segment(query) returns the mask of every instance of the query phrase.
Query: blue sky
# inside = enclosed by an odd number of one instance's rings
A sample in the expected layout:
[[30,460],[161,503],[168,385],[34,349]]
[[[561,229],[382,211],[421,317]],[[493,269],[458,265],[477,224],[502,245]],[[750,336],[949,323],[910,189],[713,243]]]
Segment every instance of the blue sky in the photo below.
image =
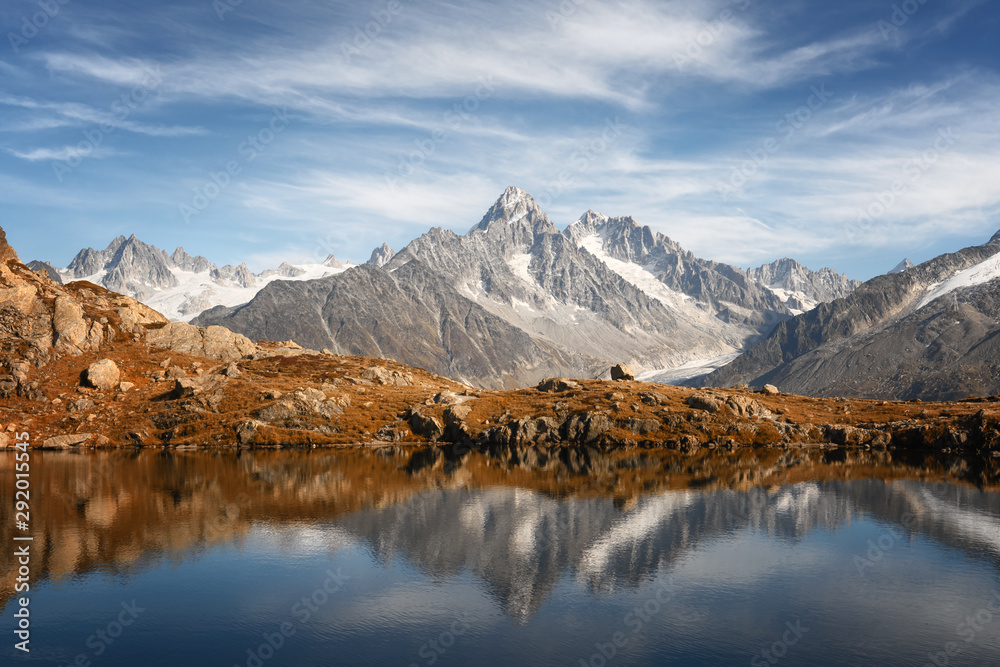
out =
[[171,251],[178,244],[219,264],[246,261],[254,270],[333,254],[359,262],[384,240],[397,249],[433,225],[466,232],[509,184],[533,193],[561,229],[590,208],[611,215],[631,215],[705,257],[746,267],[790,255],[813,268],[828,265],[863,280],[886,271],[907,255],[916,262],[988,239],[1000,226],[1000,7],[996,2],[965,0],[804,2],[799,0],[470,2],[423,0],[326,1],[208,0],[151,3],[71,0],[7,1],[0,6],[0,198],[2,225],[23,259],[47,259],[64,266],[82,246],[104,247],[117,234],[130,234]]

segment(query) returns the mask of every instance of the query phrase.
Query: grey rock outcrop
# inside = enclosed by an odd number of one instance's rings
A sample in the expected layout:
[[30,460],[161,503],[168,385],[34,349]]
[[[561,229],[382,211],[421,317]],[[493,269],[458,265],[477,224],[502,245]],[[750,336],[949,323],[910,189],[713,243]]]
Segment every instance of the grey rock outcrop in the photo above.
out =
[[395,256],[395,252],[387,243],[383,243],[380,247],[373,250],[367,264],[380,268],[387,264]]

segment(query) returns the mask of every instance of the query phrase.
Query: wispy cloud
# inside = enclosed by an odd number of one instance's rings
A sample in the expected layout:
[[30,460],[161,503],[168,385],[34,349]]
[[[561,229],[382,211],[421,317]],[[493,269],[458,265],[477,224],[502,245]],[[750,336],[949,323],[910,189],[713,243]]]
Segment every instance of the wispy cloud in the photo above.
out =
[[[80,151],[72,145],[57,149],[39,148],[23,151],[11,149],[4,149],[10,154],[27,161],[49,161],[53,160],[64,161],[78,156]],[[88,158],[108,158],[122,155],[125,153],[103,146],[99,146],[88,151]]]
[[[225,253],[259,254],[260,238],[306,255],[318,246],[359,261],[384,239],[397,246],[433,225],[466,231],[506,185],[519,185],[544,201],[553,221],[564,227],[589,208],[634,216],[706,257],[743,264],[772,260],[778,253],[847,256],[865,249],[939,241],[949,234],[977,234],[995,224],[1000,195],[991,175],[1000,155],[1000,82],[988,63],[979,66],[962,32],[980,28],[972,18],[986,6],[978,2],[928,3],[888,40],[875,25],[893,10],[860,2],[832,6],[801,2],[768,5],[740,0],[624,0],[620,2],[401,2],[391,21],[358,42],[379,4],[304,1],[243,3],[221,23],[208,3],[180,0],[132,14],[79,5],[67,23],[13,64],[0,63],[5,78],[0,125],[7,164],[53,179],[40,163],[67,158],[82,131],[105,122],[129,134],[99,146],[103,160],[65,181],[59,196],[94,200],[95,211],[113,199],[121,208],[119,225],[142,225],[135,220],[177,221],[177,207],[235,158],[241,172],[185,233],[210,235]],[[938,129],[951,127],[959,139],[858,237],[844,231],[905,170],[907,162],[933,144]],[[798,111],[814,85],[827,86],[834,97],[789,135],[727,202],[717,188],[773,135],[786,115]],[[288,110],[291,125],[256,159],[243,161],[239,146],[259,137],[275,107]],[[152,73],[160,79],[154,93],[124,118],[112,105]],[[600,136],[609,118],[628,128],[610,143]],[[447,115],[471,98],[474,108],[456,125]],[[419,165],[406,178],[386,179],[410,162]],[[485,81],[493,89],[489,96],[475,96]]]
[[[138,134],[157,137],[177,137],[202,135],[206,133],[205,128],[194,126],[162,125],[150,124],[127,120],[132,110],[120,99],[112,102],[108,111],[103,111],[81,103],[71,102],[51,102],[34,100],[29,98],[0,94],[0,105],[23,108],[34,112],[30,118],[20,124],[17,120],[8,125],[8,129],[21,128],[47,129],[59,127],[84,127],[90,125],[103,125],[126,130]],[[118,111],[114,110],[116,102],[122,103]]]

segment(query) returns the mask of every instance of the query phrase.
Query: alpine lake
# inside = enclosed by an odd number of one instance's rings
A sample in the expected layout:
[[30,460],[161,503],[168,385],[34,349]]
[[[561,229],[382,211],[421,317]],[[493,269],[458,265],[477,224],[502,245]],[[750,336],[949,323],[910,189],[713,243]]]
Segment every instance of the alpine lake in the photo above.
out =
[[[417,445],[336,449],[31,452],[30,526],[21,532],[14,521],[15,454],[0,454],[4,550],[0,554],[4,665],[182,667],[559,665],[567,667],[666,665],[1000,665],[1000,494],[978,476],[974,465],[957,457],[814,448],[794,450],[602,452],[582,447],[470,449]],[[15,648],[24,608],[30,613],[30,653]]]

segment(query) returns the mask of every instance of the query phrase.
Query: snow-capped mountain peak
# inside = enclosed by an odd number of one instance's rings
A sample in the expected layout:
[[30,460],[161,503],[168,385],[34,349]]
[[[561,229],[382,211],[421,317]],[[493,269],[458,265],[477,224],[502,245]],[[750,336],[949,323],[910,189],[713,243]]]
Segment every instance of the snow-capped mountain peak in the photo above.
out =
[[89,247],[79,252],[69,265],[58,272],[63,281],[87,280],[140,300],[173,320],[189,320],[204,310],[218,305],[233,306],[249,301],[266,285],[276,280],[305,280],[321,278],[342,272],[353,265],[341,263],[331,254],[323,264],[283,264],[278,268],[254,274],[245,263],[218,267],[202,256],[192,256],[180,246],[171,254],[141,241],[134,234],[129,237],[118,236],[102,252]]
[[469,230],[467,236],[482,232],[506,238],[521,246],[536,235],[547,233],[558,233],[557,229],[541,209],[533,197],[523,190],[512,186],[507,188],[478,224]]

